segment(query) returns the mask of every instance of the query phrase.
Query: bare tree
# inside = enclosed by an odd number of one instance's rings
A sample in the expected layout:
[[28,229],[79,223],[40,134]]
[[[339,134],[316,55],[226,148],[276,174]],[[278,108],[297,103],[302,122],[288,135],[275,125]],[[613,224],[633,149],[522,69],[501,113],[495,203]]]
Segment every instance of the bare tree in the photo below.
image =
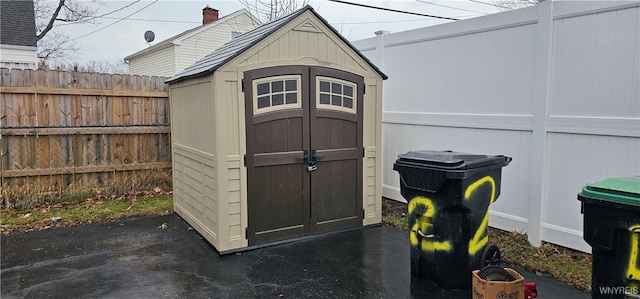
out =
[[51,62],[41,61],[39,65],[39,69],[52,70],[70,71],[85,72],[97,73],[120,74],[128,74],[128,65],[122,60],[116,60],[116,62],[109,61],[105,60],[101,61],[97,60],[90,60],[82,64],[71,62],[57,62],[49,61]]
[[255,16],[265,23],[287,15],[308,4],[310,0],[240,0],[241,3]]
[[92,60],[87,61],[83,66],[79,67],[79,71],[90,72],[108,73],[117,74],[128,74],[128,65],[121,59],[119,59],[114,62],[105,60],[104,61]]
[[539,4],[540,0],[492,0],[493,4],[501,11],[504,11],[516,9],[525,7],[532,6]]
[[36,35],[38,43],[38,57],[42,60],[65,60],[71,58],[79,49],[70,37],[57,30],[56,25],[78,23],[92,23],[96,18],[97,10],[90,7],[88,3],[99,3],[98,1],[84,2],[77,0],[60,0],[56,1],[40,0],[34,0],[34,11],[36,22]]

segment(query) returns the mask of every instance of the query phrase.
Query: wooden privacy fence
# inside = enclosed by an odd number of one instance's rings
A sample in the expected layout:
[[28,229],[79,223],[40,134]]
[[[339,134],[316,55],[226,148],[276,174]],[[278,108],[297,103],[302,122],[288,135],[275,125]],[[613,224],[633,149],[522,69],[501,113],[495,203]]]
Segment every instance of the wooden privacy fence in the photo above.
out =
[[4,69],[0,70],[0,179],[3,186],[20,186],[29,185],[62,188],[78,181],[88,186],[98,185],[125,171],[133,171],[171,168],[169,103],[167,87],[164,83],[165,78],[108,74],[55,71]]

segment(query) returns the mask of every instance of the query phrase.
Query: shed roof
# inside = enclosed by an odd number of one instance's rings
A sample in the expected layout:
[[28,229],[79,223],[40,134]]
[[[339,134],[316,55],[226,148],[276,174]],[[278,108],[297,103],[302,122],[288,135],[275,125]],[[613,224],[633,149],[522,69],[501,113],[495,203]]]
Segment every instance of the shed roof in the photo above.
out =
[[34,10],[33,5],[33,1],[0,1],[0,44],[9,45],[33,47],[37,47]]
[[373,68],[383,79],[389,78],[380,70],[367,58],[339,33],[309,5],[308,5],[291,14],[265,24],[257,28],[245,33],[230,41],[179,73],[168,79],[165,83],[173,83],[192,78],[210,74],[248,49],[264,39],[302,14],[307,11],[311,12],[329,28],[337,36]]

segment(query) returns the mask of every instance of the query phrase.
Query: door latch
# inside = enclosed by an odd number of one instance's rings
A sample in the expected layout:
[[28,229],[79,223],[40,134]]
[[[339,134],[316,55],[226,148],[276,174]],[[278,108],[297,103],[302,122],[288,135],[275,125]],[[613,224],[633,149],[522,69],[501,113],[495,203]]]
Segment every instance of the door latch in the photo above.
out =
[[317,166],[315,165],[311,165],[307,167],[308,171],[311,172],[317,170]]
[[303,156],[299,158],[296,159],[299,160],[303,161],[303,164],[309,164],[309,151],[307,150],[303,150]]

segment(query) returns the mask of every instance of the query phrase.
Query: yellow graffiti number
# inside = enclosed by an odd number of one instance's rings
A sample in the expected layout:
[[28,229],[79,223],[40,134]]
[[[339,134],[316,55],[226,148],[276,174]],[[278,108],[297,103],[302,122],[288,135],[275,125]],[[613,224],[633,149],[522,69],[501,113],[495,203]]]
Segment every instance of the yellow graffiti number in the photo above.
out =
[[[484,247],[488,242],[488,236],[487,231],[489,215],[488,207],[486,213],[478,229],[475,233],[473,239],[470,240],[468,250],[470,255],[474,255]],[[496,187],[495,182],[493,178],[489,176],[486,176],[475,182],[468,187],[465,192],[465,200],[470,200],[472,195],[476,189],[485,184],[488,183],[491,185],[491,190],[490,205],[496,200],[495,195]]]
[[631,251],[628,268],[627,274],[627,278],[631,281],[631,280],[640,281],[640,269],[638,266],[638,258],[640,246],[640,225],[636,225],[629,228],[631,235]]
[[435,215],[436,211],[435,206],[430,199],[423,197],[415,197],[408,203],[408,211],[411,216],[418,208],[422,208],[423,214],[415,217],[417,221],[411,225],[410,240],[412,246],[416,246],[420,245],[421,250],[426,251],[433,251],[438,250],[443,251],[447,251],[451,249],[451,243],[448,241],[441,242],[439,241],[435,241],[423,238],[419,238],[418,234],[418,230],[426,234],[432,234],[433,230],[433,225],[431,222],[431,218]]

